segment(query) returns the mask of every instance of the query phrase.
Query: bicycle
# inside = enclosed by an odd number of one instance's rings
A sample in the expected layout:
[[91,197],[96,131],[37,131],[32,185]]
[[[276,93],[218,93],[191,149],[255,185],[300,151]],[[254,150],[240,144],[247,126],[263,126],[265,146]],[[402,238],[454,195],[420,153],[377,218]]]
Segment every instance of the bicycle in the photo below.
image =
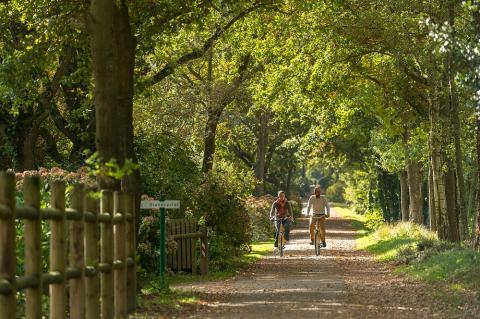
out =
[[320,237],[319,225],[318,220],[321,218],[325,218],[322,216],[323,217],[318,217],[312,216],[312,222],[316,223],[315,224],[314,237],[314,243],[315,253],[317,257],[318,255],[319,257],[321,248],[323,248],[323,244]]
[[[277,241],[278,247],[278,252],[280,257],[283,257],[284,255],[284,251],[286,243],[285,234],[285,228],[282,222],[280,222],[280,227]],[[286,220],[289,218],[280,218],[280,220]],[[274,255],[276,255],[277,250],[274,249]],[[275,218],[274,220],[275,224],[277,222],[277,218]]]

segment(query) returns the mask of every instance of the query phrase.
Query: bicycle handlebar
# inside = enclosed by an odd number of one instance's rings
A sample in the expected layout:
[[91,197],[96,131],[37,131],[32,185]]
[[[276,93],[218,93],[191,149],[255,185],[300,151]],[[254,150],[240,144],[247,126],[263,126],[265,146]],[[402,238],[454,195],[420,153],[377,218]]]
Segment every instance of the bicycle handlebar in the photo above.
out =
[[292,216],[280,218],[281,217],[276,217],[276,216],[272,218],[269,219],[272,221],[280,220],[284,220],[293,219],[293,218]]

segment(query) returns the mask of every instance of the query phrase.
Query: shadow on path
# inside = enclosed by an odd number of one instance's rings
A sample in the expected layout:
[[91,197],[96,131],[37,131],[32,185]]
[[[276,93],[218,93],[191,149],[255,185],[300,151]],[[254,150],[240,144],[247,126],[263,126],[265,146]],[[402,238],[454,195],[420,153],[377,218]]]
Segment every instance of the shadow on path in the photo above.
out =
[[180,285],[173,288],[196,292],[204,302],[196,309],[194,315],[191,311],[176,318],[303,318],[462,318],[465,314],[461,311],[451,312],[449,308],[432,299],[431,295],[426,287],[393,274],[388,266],[375,262],[370,254],[355,249],[356,234],[351,225],[351,221],[338,217],[333,209],[331,218],[327,220],[327,248],[322,250],[320,256],[315,256],[313,246],[309,245],[308,219],[297,219],[297,226],[292,230],[290,243],[286,249],[284,258],[276,257],[272,254],[251,265],[239,275],[229,280],[188,285]]

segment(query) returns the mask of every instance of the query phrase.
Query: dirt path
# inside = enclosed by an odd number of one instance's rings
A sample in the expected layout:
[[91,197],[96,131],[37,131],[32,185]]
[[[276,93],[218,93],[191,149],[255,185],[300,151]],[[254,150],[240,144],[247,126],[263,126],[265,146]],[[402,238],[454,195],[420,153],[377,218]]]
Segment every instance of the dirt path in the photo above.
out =
[[230,280],[175,287],[184,290],[197,292],[204,302],[177,318],[303,318],[480,318],[480,312],[472,307],[465,309],[450,307],[431,298],[432,289],[393,274],[387,266],[375,262],[369,254],[355,250],[355,234],[349,221],[341,218],[333,212],[327,223],[327,247],[318,258],[314,254],[313,247],[308,244],[308,223],[306,219],[297,220],[297,226],[292,232],[291,244],[287,248],[285,258],[269,256],[252,265],[241,274]]

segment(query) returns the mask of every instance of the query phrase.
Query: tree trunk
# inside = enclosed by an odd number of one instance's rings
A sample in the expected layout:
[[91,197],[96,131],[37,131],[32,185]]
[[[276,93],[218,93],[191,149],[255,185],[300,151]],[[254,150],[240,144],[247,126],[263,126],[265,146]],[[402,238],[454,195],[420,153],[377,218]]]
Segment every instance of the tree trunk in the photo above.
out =
[[259,129],[257,138],[256,153],[255,176],[259,183],[256,187],[254,193],[257,197],[265,194],[265,174],[266,158],[268,139],[268,115],[263,111],[259,116]]
[[[95,112],[96,147],[100,162],[104,163],[114,159],[121,168],[129,160],[138,162],[134,151],[133,118],[133,77],[136,41],[131,32],[128,9],[124,0],[119,1],[111,0],[91,0],[89,26],[91,46],[93,76],[95,84],[94,100]],[[134,218],[136,222],[135,233],[135,239],[138,235],[140,215],[141,178],[139,169],[119,180],[104,174],[97,177],[100,189],[122,190],[133,194],[135,198]]]
[[[463,165],[463,158],[461,146],[461,141],[460,137],[461,131],[458,113],[458,108],[454,107],[451,114],[452,115],[453,127],[455,150],[456,186],[458,197],[457,203],[459,207],[458,215],[458,223],[460,239],[462,241],[466,239],[468,235],[468,221],[466,208],[465,187],[465,183]],[[453,104],[457,104],[455,101]]]
[[[209,172],[213,167],[213,159],[216,147],[215,143],[216,131],[220,117],[221,113],[217,110],[207,110],[207,121],[205,129],[204,138],[204,151],[202,169],[203,172]],[[223,107],[221,111],[223,112]]]
[[377,178],[378,182],[377,184],[378,194],[378,198],[380,206],[384,220],[389,221],[389,216],[390,214],[387,206],[386,193],[386,187],[385,174],[386,173],[381,170],[378,171]]
[[[478,250],[480,247],[480,101],[477,95],[476,100],[476,144],[477,166],[477,187],[476,206],[476,210],[474,220],[474,225],[472,231],[474,239],[473,242],[473,247]],[[476,10],[472,11],[473,21],[473,25],[475,32],[475,39],[477,43],[480,39],[480,4],[478,0],[473,0],[472,3],[476,6]],[[480,87],[480,79],[477,73],[475,80],[476,92]],[[474,67],[477,69],[479,68],[478,61]]]
[[449,228],[447,214],[447,203],[445,185],[445,179],[443,171],[443,160],[442,155],[443,141],[443,131],[442,124],[440,121],[440,103],[437,91],[434,83],[433,91],[430,102],[430,145],[432,174],[432,185],[434,196],[434,205],[432,208],[431,206],[432,214],[436,216],[438,237],[444,240],[448,239]]
[[[476,208],[475,205],[477,196],[478,188],[478,171],[477,173],[478,167],[473,173],[472,171],[472,176],[468,178],[468,185],[466,189],[468,190],[466,194],[466,208],[467,216],[471,216],[475,217],[476,212]],[[470,232],[472,233],[469,233],[469,237],[472,241],[473,237],[474,232]],[[473,224],[472,230],[474,230],[474,226]],[[475,219],[473,219],[473,222],[475,222]]]
[[243,57],[235,78],[230,84],[218,83],[214,86],[213,79],[213,46],[208,59],[208,69],[207,90],[209,100],[207,107],[207,121],[204,136],[204,153],[202,167],[202,172],[207,172],[213,168],[213,164],[215,149],[215,141],[217,125],[223,112],[227,105],[235,99],[235,95],[241,84],[245,78],[245,74],[249,64],[251,56],[247,54]]
[[445,173],[445,183],[447,191],[446,194],[448,226],[449,230],[447,234],[447,239],[453,242],[460,242],[459,222],[458,219],[459,216],[458,211],[458,205],[457,196],[456,183],[455,170],[450,167],[453,166],[453,162],[449,165],[450,169]]
[[417,162],[413,161],[407,164],[407,176],[409,192],[409,213],[411,221],[417,224],[423,224],[424,220],[423,213],[423,193],[422,189],[423,181],[423,175],[421,171],[421,165]]
[[429,220],[430,230],[433,231],[437,231],[438,229],[438,215],[437,217],[438,212],[436,208],[436,204],[434,190],[433,176],[432,163],[430,163],[429,166],[428,186],[428,190],[429,198],[428,196],[429,204]]
[[23,144],[22,151],[22,155],[21,159],[20,168],[22,171],[29,170],[34,170],[36,166],[35,163],[35,151],[37,146],[37,142],[39,135],[39,129],[36,127],[32,127],[26,137]]
[[402,221],[408,221],[409,219],[409,194],[408,190],[407,173],[406,171],[402,171],[399,176],[400,178],[400,183],[401,195],[400,193],[401,201],[401,213]]
[[[460,240],[464,240],[467,238],[468,228],[468,224],[466,210],[465,187],[465,183],[463,165],[463,158],[461,146],[461,131],[458,106],[458,94],[455,82],[455,78],[457,73],[454,61],[453,52],[450,50],[447,57],[448,73],[449,102],[450,106],[450,112],[455,150],[456,187],[458,196],[459,217],[458,222]],[[456,42],[455,19],[455,1],[449,1],[448,7],[449,17],[448,21],[452,31],[450,38],[453,43]]]
[[285,189],[286,197],[289,198],[291,194],[291,183],[295,166],[292,162],[288,167],[288,171],[287,176]]
[[[20,166],[20,170],[33,170],[37,168],[36,157],[37,142],[40,136],[42,122],[47,118],[48,113],[44,112],[40,113],[35,112],[31,115],[31,119],[27,121],[23,125],[27,124],[29,127],[24,127],[25,133],[23,134],[23,138],[21,146]],[[52,103],[52,102],[49,98],[48,103]],[[43,105],[38,105],[40,109]],[[47,103],[45,100],[44,103]]]
[[[94,100],[96,115],[96,143],[99,159],[104,162],[114,159],[120,162],[123,158],[122,153],[124,149],[122,135],[122,126],[120,113],[123,112],[119,99],[120,93],[120,85],[119,81],[120,73],[118,69],[120,68],[116,43],[117,33],[116,17],[118,8],[113,0],[97,0],[91,2],[90,11],[90,31],[93,73],[95,85]],[[107,176],[99,176],[98,180],[100,189],[107,189],[118,190],[121,182]]]
[[[133,105],[133,75],[135,48],[136,44],[130,28],[128,9],[124,0],[119,2],[112,0],[97,0],[91,2],[90,11],[89,28],[91,39],[91,47],[93,71],[95,83],[95,96],[96,142],[97,150],[100,161],[105,162],[115,159],[119,166],[123,166],[126,159],[135,159],[133,147],[133,125],[132,121]],[[104,175],[98,177],[100,188],[111,189],[120,189],[120,181]],[[137,186],[125,186],[135,193],[140,192]],[[134,184],[139,185],[139,174],[134,174],[138,177],[129,178],[135,180]]]

